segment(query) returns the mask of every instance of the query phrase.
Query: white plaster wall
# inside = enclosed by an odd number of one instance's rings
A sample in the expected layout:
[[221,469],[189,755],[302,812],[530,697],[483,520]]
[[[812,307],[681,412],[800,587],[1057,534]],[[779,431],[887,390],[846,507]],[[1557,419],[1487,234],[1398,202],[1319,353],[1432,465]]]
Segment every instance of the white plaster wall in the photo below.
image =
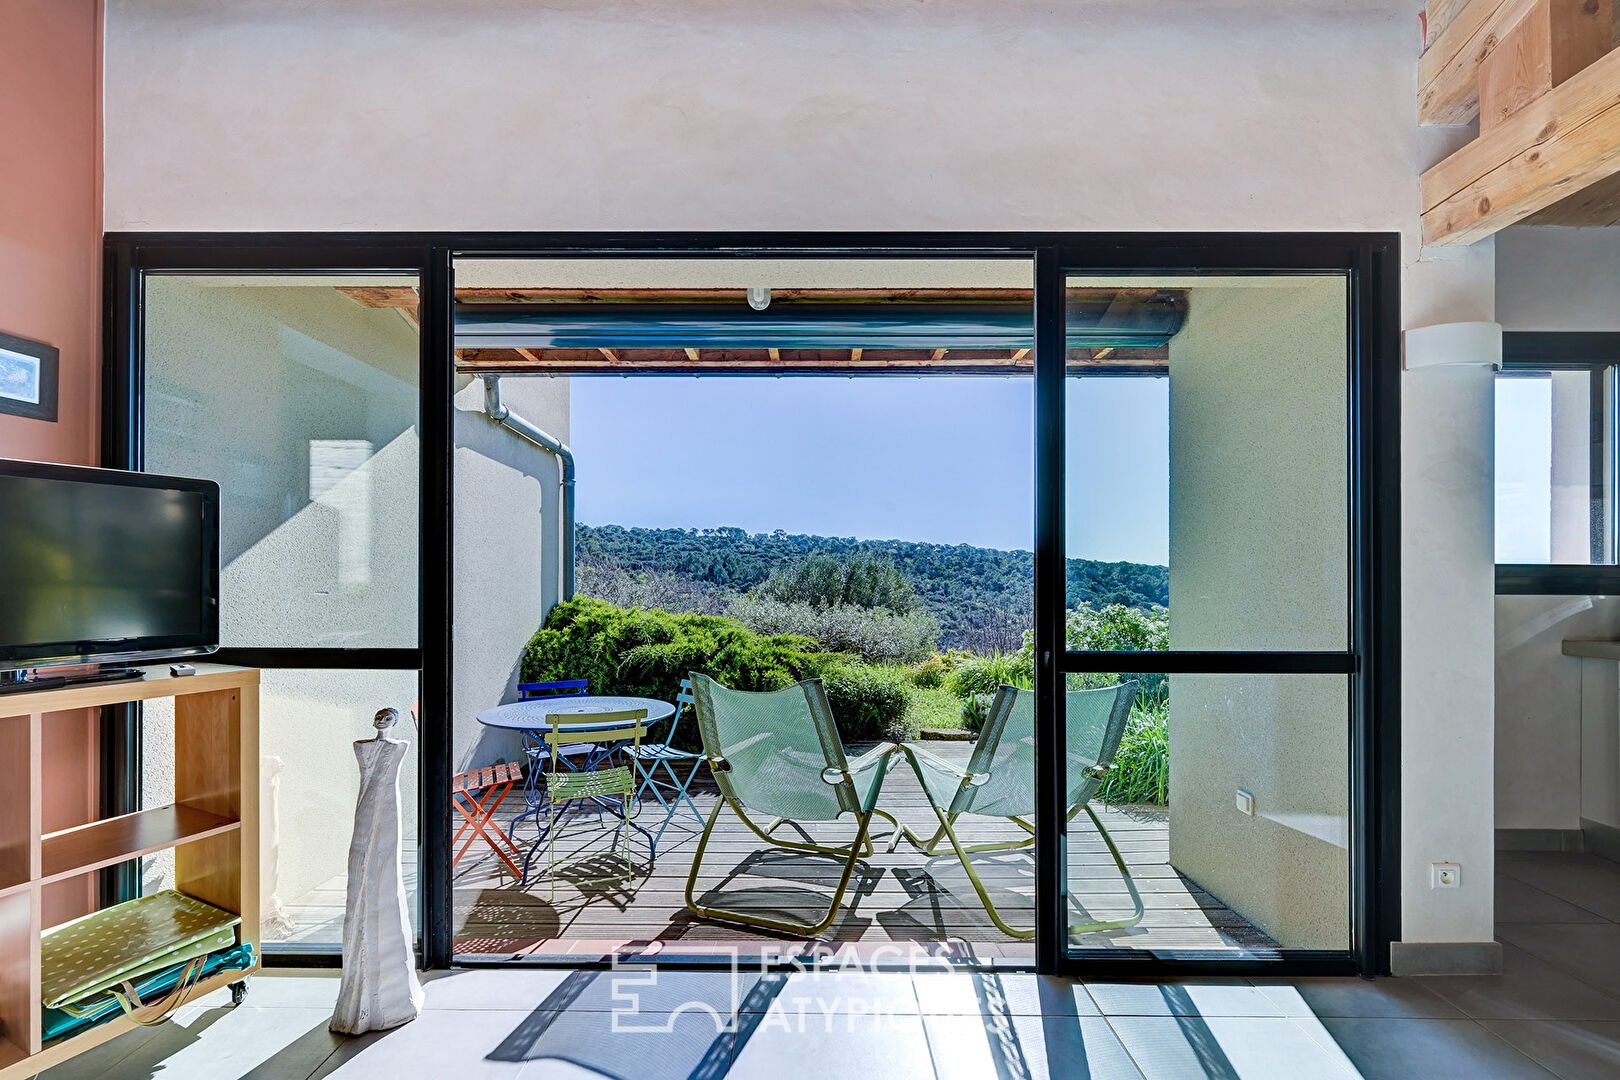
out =
[[[477,724],[476,715],[491,706],[514,700],[524,648],[559,596],[560,466],[550,454],[491,421],[483,411],[483,385],[478,379],[464,377],[455,398],[454,507],[454,760],[456,769],[486,766],[500,760],[523,760],[517,735]],[[514,413],[565,443],[569,436],[569,379],[507,376],[501,382],[503,403]]]
[[[1323,276],[1191,289],[1186,325],[1170,343],[1170,647],[1177,649],[1345,649],[1348,624],[1348,411],[1344,364],[1348,312],[1343,279]],[[1286,947],[1344,948],[1348,939],[1348,683],[1342,676],[1232,676],[1170,675],[1170,856],[1173,865]],[[1255,796],[1255,815],[1244,815],[1234,804],[1239,788]]]
[[[1415,113],[1419,0],[1276,0],[1043,2],[832,0],[763,4],[731,0],[317,0],[290,9],[275,0],[108,0],[106,45],[105,225],[109,229],[977,229],[1398,230],[1403,234],[1405,326],[1492,317],[1492,244],[1418,254],[1418,174],[1469,133],[1419,130]],[[1490,912],[1429,895],[1426,862],[1457,833],[1489,837],[1490,784],[1455,772],[1446,747],[1492,733],[1490,591],[1472,565],[1490,537],[1473,512],[1448,517],[1446,462],[1489,451],[1488,427],[1447,421],[1460,405],[1488,419],[1484,399],[1453,400],[1443,384],[1406,398],[1403,506],[1417,534],[1403,554],[1407,787],[1445,784],[1446,818],[1405,814],[1407,938],[1488,940]]]
[[1518,226],[1504,230],[1497,237],[1497,316],[1506,331],[1620,331],[1620,228],[1587,228]]

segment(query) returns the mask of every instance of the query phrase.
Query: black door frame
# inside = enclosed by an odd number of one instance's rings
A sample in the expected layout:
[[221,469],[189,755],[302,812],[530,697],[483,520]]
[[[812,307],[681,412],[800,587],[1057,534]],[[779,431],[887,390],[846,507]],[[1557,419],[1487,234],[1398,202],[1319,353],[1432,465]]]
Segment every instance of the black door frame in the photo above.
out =
[[[451,677],[452,645],[453,259],[569,256],[761,258],[1022,257],[1035,263],[1035,593],[1038,744],[1061,745],[1060,695],[1065,671],[1338,672],[1351,677],[1350,947],[1345,951],[1254,954],[1119,951],[1072,954],[1067,949],[1058,869],[1063,848],[1062,757],[1043,754],[1037,780],[1041,827],[1037,834],[1037,969],[1048,973],[1158,975],[1190,973],[1387,974],[1389,942],[1399,935],[1399,236],[1389,233],[1061,233],[996,232],[306,233],[110,233],[105,236],[102,461],[111,467],[142,467],[144,360],[143,279],[145,273],[394,271],[418,274],[422,289],[420,375],[421,508],[419,648],[402,650],[280,649],[221,651],[220,660],[263,666],[417,669],[422,691],[420,798],[423,967],[447,968],[453,961],[453,909],[450,870]],[[1344,652],[1070,653],[1063,650],[1063,302],[1065,274],[1075,271],[1345,273],[1350,295],[1351,648]],[[138,800],[134,723],[115,725],[104,772],[106,806],[133,808]],[[333,962],[328,951],[267,956],[293,963]]]

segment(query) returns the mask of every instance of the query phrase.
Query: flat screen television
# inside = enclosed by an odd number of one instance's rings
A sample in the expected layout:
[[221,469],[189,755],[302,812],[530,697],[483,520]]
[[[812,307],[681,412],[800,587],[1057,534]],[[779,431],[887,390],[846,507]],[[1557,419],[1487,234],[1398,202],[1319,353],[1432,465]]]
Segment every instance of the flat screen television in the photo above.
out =
[[219,488],[213,481],[0,459],[0,673],[13,680],[18,670],[60,664],[99,664],[207,654],[217,649],[219,600]]

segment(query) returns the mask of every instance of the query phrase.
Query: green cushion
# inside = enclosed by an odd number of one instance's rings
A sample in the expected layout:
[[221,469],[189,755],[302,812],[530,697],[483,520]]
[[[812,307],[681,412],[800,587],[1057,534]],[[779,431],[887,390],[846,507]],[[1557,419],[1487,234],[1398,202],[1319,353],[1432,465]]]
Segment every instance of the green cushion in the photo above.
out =
[[59,1008],[103,992],[123,982],[235,944],[235,929],[241,918],[174,890],[166,890],[90,914],[44,932],[41,943],[41,1000],[46,1007]]

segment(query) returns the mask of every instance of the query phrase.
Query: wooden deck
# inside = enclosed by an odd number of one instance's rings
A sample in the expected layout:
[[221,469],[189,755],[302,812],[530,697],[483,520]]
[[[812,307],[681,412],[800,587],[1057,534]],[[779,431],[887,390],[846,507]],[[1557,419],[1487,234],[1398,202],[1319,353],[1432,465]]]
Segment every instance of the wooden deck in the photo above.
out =
[[[802,939],[699,919],[685,907],[683,893],[700,832],[697,820],[682,806],[649,866],[644,838],[631,834],[638,875],[626,885],[573,884],[603,872],[588,861],[563,868],[553,880],[536,871],[525,889],[480,841],[455,874],[456,951],[463,954],[565,954],[593,958],[627,951],[670,954],[778,950]],[[857,866],[838,918],[816,947],[857,953],[1031,959],[1034,943],[1005,935],[991,923],[954,855],[930,857],[903,841],[893,854],[885,853],[890,826],[874,819],[875,855]],[[1086,947],[1132,948],[1272,948],[1277,944],[1168,864],[1168,821],[1162,808],[1096,808],[1119,847],[1144,898],[1148,914],[1136,927],[1086,935]],[[725,811],[709,844],[698,886],[699,899],[807,918],[824,908],[840,869],[835,858],[766,848],[731,814]],[[1130,913],[1130,901],[1119,873],[1099,836],[1083,818],[1070,828],[1070,884],[1078,906],[1099,920]],[[1030,850],[973,855],[975,868],[1012,925],[1033,925],[1034,862]],[[902,765],[886,778],[880,805],[919,831],[936,821],[913,774]],[[1005,840],[1025,835],[1010,823],[964,817],[957,826],[966,844]],[[559,854],[608,846],[603,834],[583,828],[558,844]],[[718,797],[704,774],[694,786],[697,804],[706,815]],[[930,750],[966,762],[969,743],[931,743]],[[655,831],[664,814],[656,803],[646,803],[635,820]],[[818,826],[817,839],[837,840],[853,836],[852,824]],[[520,844],[532,841],[536,831],[526,823],[517,831]]]

